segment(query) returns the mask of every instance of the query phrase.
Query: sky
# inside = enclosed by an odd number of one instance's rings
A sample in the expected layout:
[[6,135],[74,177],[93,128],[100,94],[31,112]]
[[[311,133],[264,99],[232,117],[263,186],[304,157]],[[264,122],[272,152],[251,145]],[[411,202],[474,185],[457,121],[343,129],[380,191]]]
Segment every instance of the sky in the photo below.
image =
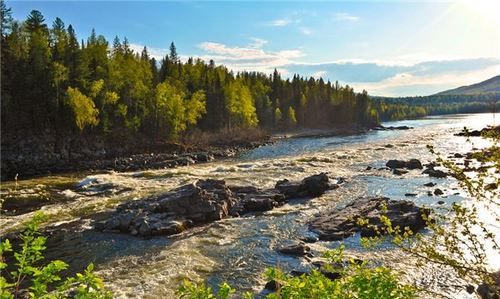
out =
[[199,1],[6,1],[7,6],[11,7],[15,19],[24,20],[33,8],[41,11],[49,25],[59,16],[67,25],[72,24],[80,39],[86,39],[93,28],[112,42],[114,36],[127,37],[133,48],[139,51],[146,45],[151,55],[159,59],[167,53],[170,43],[174,41],[181,58],[196,57],[222,64],[235,71],[249,70],[271,73],[275,67],[287,78],[295,73],[348,84],[358,91],[365,89],[372,95],[393,96],[427,95],[448,89],[475,83],[500,74],[500,5],[500,0],[414,1],[309,1]]

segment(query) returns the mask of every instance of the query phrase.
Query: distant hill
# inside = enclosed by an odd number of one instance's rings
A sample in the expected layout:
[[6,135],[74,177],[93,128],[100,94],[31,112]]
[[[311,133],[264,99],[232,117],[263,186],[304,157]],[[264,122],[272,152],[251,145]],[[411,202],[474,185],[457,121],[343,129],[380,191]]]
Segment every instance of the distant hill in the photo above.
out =
[[496,76],[481,82],[467,86],[457,87],[459,88],[452,89],[435,94],[436,95],[474,95],[481,94],[500,93],[500,75]]

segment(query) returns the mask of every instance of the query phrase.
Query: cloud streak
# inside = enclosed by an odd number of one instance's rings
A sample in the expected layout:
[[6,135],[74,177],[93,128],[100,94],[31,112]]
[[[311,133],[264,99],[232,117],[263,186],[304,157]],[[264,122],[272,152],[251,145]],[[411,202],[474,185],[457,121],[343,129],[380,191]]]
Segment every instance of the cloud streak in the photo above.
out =
[[301,58],[304,54],[299,49],[294,49],[275,51],[268,51],[261,48],[268,42],[264,40],[256,38],[252,38],[253,42],[246,46],[241,47],[233,46],[229,46],[221,43],[213,42],[203,42],[198,44],[198,48],[206,52],[199,57],[207,61],[213,59],[216,63],[225,65],[229,68],[238,71],[248,70],[249,71],[260,71],[268,73],[274,69],[292,63],[294,59]]
[[291,20],[287,19],[275,19],[268,23],[269,26],[279,27],[283,27],[289,25],[291,22]]
[[340,21],[355,22],[360,20],[360,18],[351,14],[344,12],[338,12],[333,14],[333,16],[335,20]]

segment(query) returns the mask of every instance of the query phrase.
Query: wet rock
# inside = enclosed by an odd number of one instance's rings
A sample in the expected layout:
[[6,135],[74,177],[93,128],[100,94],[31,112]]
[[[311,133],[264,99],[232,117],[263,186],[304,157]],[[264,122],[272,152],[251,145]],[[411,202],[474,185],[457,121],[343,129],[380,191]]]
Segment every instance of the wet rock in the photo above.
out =
[[214,160],[214,156],[213,155],[206,152],[201,152],[203,153],[198,153],[194,154],[195,159],[199,162],[208,162]]
[[251,198],[243,202],[245,212],[261,212],[271,210],[275,207],[276,203],[277,202],[270,198]]
[[407,130],[412,129],[412,127],[406,126],[391,126],[387,127],[380,125],[381,126],[374,127],[373,130]]
[[301,242],[286,246],[278,249],[279,252],[287,255],[300,256],[304,256],[308,253],[310,252],[310,247]]
[[393,169],[400,168],[406,168],[406,161],[400,160],[389,160],[386,164],[386,166]]
[[267,282],[264,287],[265,289],[270,291],[274,291],[278,290],[278,288],[279,284],[274,280],[270,280],[272,281]]
[[401,168],[406,168],[411,170],[414,169],[423,169],[421,162],[417,159],[411,159],[407,161],[399,160],[389,160],[386,164],[386,166],[392,169]]
[[393,170],[393,174],[398,175],[403,175],[408,173],[408,171],[403,170],[395,168]]
[[500,133],[500,126],[489,126],[479,130],[474,130],[470,131],[466,128],[465,128],[460,132],[456,134],[455,135],[455,136],[474,137],[479,137],[483,135],[492,133],[496,132],[497,134]]
[[441,178],[445,178],[449,175],[445,172],[440,170],[432,169],[434,168],[429,168],[425,170],[421,173],[429,175],[430,177]]
[[489,284],[488,283],[484,283],[480,284],[477,288],[477,292],[481,298],[482,299],[499,299],[500,297],[500,271],[491,274],[493,283]]
[[475,292],[475,288],[474,286],[469,284],[469,285],[466,286],[466,290],[469,294],[473,294]]
[[[375,227],[382,227],[380,220],[380,216],[385,215],[391,220],[393,226],[408,227],[414,232],[425,227],[425,222],[421,214],[429,214],[429,210],[420,208],[410,201],[402,200],[393,200],[383,197],[376,197],[378,198],[360,199],[354,201],[341,210],[333,210],[323,213],[310,222],[310,227],[314,232],[318,233],[321,240],[341,240],[352,235],[357,232],[360,232],[362,236],[371,236],[375,235]],[[369,225],[365,226],[361,226],[356,222],[360,218],[369,220]],[[382,212],[384,206],[387,207],[386,213]]]
[[441,205],[445,203],[445,202],[441,200],[437,202],[440,206]]
[[424,184],[424,186],[429,187],[437,186],[436,185],[436,184],[432,182],[431,182]]
[[301,241],[305,242],[306,243],[314,243],[320,240],[319,239],[319,238],[315,236],[306,236],[302,238],[301,237]]
[[229,210],[236,203],[237,199],[234,193],[226,186],[224,181],[220,180],[200,180],[194,183],[186,185],[161,195],[139,201],[134,201],[123,204],[118,207],[116,215],[106,222],[104,226],[105,230],[119,230],[123,232],[136,233],[142,236],[159,235],[169,235],[180,232],[187,226],[221,219],[229,215]]
[[187,166],[190,165],[195,164],[195,159],[194,161],[191,157],[187,156],[188,157],[182,157],[178,159],[175,161],[177,165],[183,166]]
[[305,186],[306,191],[307,190],[308,194],[314,197],[322,195],[325,192],[329,189],[329,183],[328,185],[329,180],[328,176],[324,173],[320,173],[322,174],[315,175],[305,178],[302,182]]
[[262,190],[253,186],[227,186],[224,180],[199,180],[191,184],[185,185],[165,193],[140,200],[131,201],[118,206],[115,213],[106,221],[95,224],[95,228],[99,230],[128,233],[145,237],[149,236],[168,235],[179,233],[192,226],[219,220],[229,216],[235,217],[246,213],[268,211],[283,203],[289,198],[303,196],[317,196],[322,194],[331,187],[328,182],[329,180],[325,173],[308,177],[297,183],[291,183],[283,180],[276,185],[280,188]]
[[280,192],[285,195],[286,198],[297,198],[310,196],[312,197],[316,197],[321,195],[329,189],[330,189],[329,180],[328,176],[324,173],[319,174],[311,176],[306,178],[299,182],[292,182],[285,179],[277,182],[275,188]]
[[151,229],[148,222],[144,221],[139,227],[138,231],[141,236],[150,236],[151,234]]
[[423,169],[422,163],[417,159],[410,159],[407,163],[407,168],[410,169]]
[[441,189],[437,188],[434,190],[434,195],[439,196],[439,195],[443,195],[444,193]]
[[491,184],[487,184],[484,188],[484,190],[489,191],[496,190],[498,187],[499,186],[495,183],[489,183]]

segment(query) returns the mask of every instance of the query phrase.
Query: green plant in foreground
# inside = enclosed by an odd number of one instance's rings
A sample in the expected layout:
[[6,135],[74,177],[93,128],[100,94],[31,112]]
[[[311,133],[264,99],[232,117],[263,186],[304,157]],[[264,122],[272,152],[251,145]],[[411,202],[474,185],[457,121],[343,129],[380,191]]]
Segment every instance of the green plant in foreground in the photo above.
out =
[[[340,248],[326,252],[325,257],[328,262],[321,271],[314,269],[311,273],[298,276],[288,275],[276,268],[270,268],[266,270],[265,275],[268,281],[274,281],[277,287],[276,292],[266,295],[267,299],[310,299],[314,298],[337,299],[368,299],[385,298],[392,299],[415,298],[418,291],[415,287],[400,282],[397,275],[388,268],[380,266],[374,268],[367,262],[358,263],[353,260],[345,261],[343,244]],[[235,290],[225,283],[221,285],[217,294],[204,284],[195,284],[187,280],[179,287],[178,294],[180,298],[197,299],[207,298],[214,299],[229,299]],[[338,279],[331,279],[324,275],[325,272],[338,273]],[[243,298],[253,298],[252,293],[243,293]],[[343,263],[343,267],[335,268],[331,265],[338,265]]]
[[[28,222],[25,229],[20,236],[22,242],[19,251],[14,252],[13,247],[8,238],[0,243],[0,299],[19,298],[45,298],[49,299],[76,298],[83,299],[90,298],[103,299],[112,298],[111,292],[106,289],[102,280],[93,273],[93,264],[89,264],[85,271],[77,274],[73,277],[63,278],[60,276],[60,272],[67,269],[68,265],[60,260],[51,261],[42,267],[43,256],[43,252],[46,248],[46,238],[39,233],[39,228],[46,217],[41,213],[36,213],[32,220]],[[10,266],[6,263],[5,253],[13,253],[14,265]]]

